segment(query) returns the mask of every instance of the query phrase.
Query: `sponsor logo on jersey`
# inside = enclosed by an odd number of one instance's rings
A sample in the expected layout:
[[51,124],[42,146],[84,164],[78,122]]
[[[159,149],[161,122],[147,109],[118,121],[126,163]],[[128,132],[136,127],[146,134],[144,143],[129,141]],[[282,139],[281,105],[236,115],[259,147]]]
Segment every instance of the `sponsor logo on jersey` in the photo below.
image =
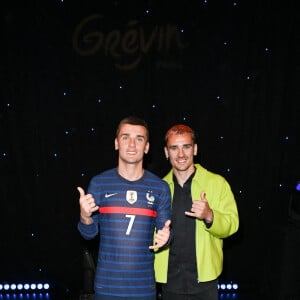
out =
[[113,196],[119,193],[106,193],[105,196],[105,198],[108,198]]

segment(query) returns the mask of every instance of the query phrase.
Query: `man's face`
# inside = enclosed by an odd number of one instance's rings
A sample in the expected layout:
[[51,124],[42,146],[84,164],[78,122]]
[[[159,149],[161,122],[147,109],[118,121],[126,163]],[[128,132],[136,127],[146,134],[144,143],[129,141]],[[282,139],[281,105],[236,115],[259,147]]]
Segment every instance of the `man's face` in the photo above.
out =
[[194,157],[197,153],[197,144],[194,144],[192,137],[190,133],[186,133],[180,134],[169,135],[168,142],[164,149],[166,157],[168,158],[173,168],[178,171],[186,171],[190,168],[193,168],[194,161]]
[[119,151],[119,158],[124,162],[133,164],[142,161],[144,154],[147,154],[149,150],[149,142],[147,141],[146,130],[143,126],[138,125],[124,124],[120,129],[118,136],[115,139],[115,149]]

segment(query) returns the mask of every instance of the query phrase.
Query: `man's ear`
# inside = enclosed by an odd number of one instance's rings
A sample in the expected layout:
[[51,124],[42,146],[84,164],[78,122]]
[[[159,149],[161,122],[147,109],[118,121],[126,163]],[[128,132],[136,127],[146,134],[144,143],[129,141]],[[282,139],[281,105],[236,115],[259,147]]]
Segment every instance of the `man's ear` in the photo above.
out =
[[146,155],[149,151],[150,147],[150,144],[151,143],[147,142],[144,152]]
[[168,161],[169,157],[168,151],[166,145],[164,148],[165,156]]
[[198,148],[197,144],[194,144],[194,156],[198,155],[197,154]]

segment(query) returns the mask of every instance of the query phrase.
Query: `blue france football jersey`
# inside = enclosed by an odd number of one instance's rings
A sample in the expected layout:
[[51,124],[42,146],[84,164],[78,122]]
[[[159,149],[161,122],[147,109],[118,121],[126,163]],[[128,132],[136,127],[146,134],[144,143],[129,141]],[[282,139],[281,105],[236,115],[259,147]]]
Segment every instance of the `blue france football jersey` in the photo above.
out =
[[100,210],[93,215],[94,224],[86,225],[79,222],[78,228],[84,238],[91,239],[100,233],[99,251],[95,279],[95,293],[110,296],[136,298],[150,297],[156,295],[156,289],[153,264],[154,260],[154,252],[148,248],[153,244],[153,237],[155,229],[161,229],[167,220],[171,220],[171,204],[169,186],[160,178],[146,169],[142,178],[136,181],[129,181],[120,176],[115,168],[106,171],[92,178],[87,192],[92,194]]

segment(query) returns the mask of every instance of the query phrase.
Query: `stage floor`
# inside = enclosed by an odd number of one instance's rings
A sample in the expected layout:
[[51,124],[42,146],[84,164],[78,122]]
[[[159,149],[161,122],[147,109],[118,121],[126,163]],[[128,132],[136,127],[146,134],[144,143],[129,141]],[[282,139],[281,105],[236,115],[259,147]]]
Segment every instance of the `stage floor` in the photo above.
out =
[[[14,293],[0,293],[0,300],[93,300],[93,294],[86,294],[80,295],[68,292],[68,291],[63,292],[61,291],[57,292],[53,291],[48,293]],[[237,292],[238,293],[221,293],[219,296],[219,300],[258,300],[263,299],[267,300],[267,298],[263,298],[258,295],[254,293],[250,293],[246,294]],[[158,297],[158,300],[164,300],[160,297]]]

